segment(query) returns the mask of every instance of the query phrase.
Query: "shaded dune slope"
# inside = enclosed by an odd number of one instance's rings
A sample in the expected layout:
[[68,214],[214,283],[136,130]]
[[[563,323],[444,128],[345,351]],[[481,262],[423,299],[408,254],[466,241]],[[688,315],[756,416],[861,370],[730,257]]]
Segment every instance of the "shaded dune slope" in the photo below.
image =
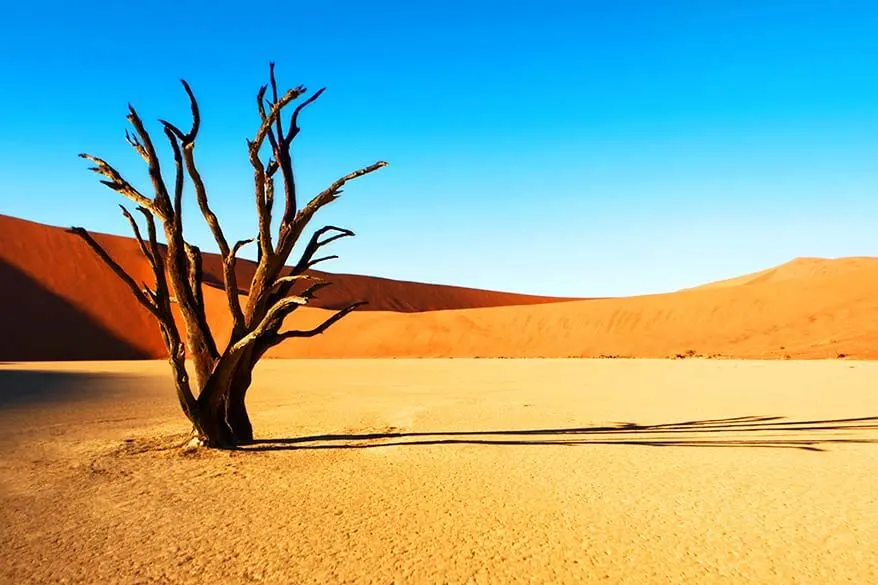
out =
[[[288,341],[268,354],[276,357],[666,357],[679,354],[752,358],[834,358],[843,355],[861,358],[878,358],[878,258],[815,259],[802,258],[769,270],[674,293],[626,298],[575,300],[528,296],[350,275],[331,275],[335,285],[320,299],[323,308],[334,308],[352,300],[367,299],[370,310],[355,312],[319,338]],[[128,291],[78,239],[60,229],[0,215],[0,259],[8,266],[3,288],[4,345],[0,345],[0,359],[111,359],[123,357],[163,357],[155,326]],[[100,234],[99,240],[136,278],[149,281],[149,271],[132,239]],[[205,296],[209,317],[221,342],[229,329],[223,290],[206,286]],[[45,308],[37,295],[18,288],[35,287],[77,312],[90,326],[57,317],[58,310]],[[327,316],[327,310],[306,307],[290,317],[290,327],[307,328]],[[219,259],[208,255],[205,259],[206,280],[219,283]],[[239,265],[241,283],[247,282],[254,265],[243,260]],[[23,344],[31,348],[27,354],[15,354],[11,348]],[[53,335],[52,343],[38,344],[41,335]],[[91,337],[82,333],[92,327]]]
[[114,333],[97,319],[61,296],[46,288],[39,282],[0,258],[0,304],[3,314],[3,333],[0,337],[0,357],[5,360],[18,361],[38,360],[50,356],[56,360],[91,359],[97,352],[104,359],[149,359],[158,348],[133,343],[118,333]]
[[[0,215],[0,261],[6,265],[0,287],[2,294],[0,309],[3,331],[2,359],[56,360],[75,359],[112,359],[161,356],[164,349],[152,318],[134,299],[129,289],[113,275],[80,239],[60,229]],[[96,235],[96,239],[139,281],[149,282],[151,274],[134,241],[121,237]]]

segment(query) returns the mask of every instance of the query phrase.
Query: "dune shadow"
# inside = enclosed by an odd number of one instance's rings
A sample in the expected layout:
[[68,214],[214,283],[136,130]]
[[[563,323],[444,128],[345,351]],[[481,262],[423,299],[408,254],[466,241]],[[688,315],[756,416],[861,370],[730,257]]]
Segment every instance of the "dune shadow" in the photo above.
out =
[[42,406],[53,404],[62,405],[73,402],[90,400],[102,396],[110,396],[125,398],[132,396],[151,386],[151,380],[138,376],[124,374],[34,370],[0,370],[0,411],[13,407]]
[[150,355],[113,334],[76,306],[44,287],[40,283],[0,258],[0,304],[3,322],[0,338],[0,358],[6,361],[42,361],[98,359],[148,359]]
[[806,420],[792,420],[777,416],[745,416],[732,418],[697,420],[647,425],[630,422],[620,422],[602,426],[536,429],[421,432],[399,432],[395,431],[352,434],[328,434],[300,437],[257,440],[241,449],[257,451],[312,449],[358,449],[397,446],[462,445],[510,445],[553,446],[616,445],[663,447],[739,447],[797,449],[811,451],[823,451],[832,444],[878,444],[878,416],[840,419]]

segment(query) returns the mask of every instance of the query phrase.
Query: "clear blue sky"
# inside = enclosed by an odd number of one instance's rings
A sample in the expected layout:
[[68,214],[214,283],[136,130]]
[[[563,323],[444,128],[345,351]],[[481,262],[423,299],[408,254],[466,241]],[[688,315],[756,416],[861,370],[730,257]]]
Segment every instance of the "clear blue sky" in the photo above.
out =
[[[124,142],[126,103],[131,101],[148,122],[163,117],[187,124],[187,102],[177,79],[189,79],[203,107],[203,128],[198,154],[214,206],[233,239],[255,235],[254,206],[244,140],[256,127],[255,94],[274,59],[282,85],[329,86],[325,95],[307,111],[295,154],[302,193],[315,193],[340,174],[382,158],[392,166],[353,185],[318,220],[351,227],[359,235],[334,247],[342,257],[326,269],[405,279],[559,295],[624,295],[671,290],[759,269],[799,256],[878,255],[878,6],[875,2],[775,1],[556,2],[306,2],[48,2],[9,3],[0,22],[0,212],[57,225],[82,225],[100,232],[127,233],[114,193],[101,186],[76,154],[85,150],[110,160],[139,185],[148,185],[141,163]],[[215,249],[200,217],[190,213],[186,234],[206,249]]]

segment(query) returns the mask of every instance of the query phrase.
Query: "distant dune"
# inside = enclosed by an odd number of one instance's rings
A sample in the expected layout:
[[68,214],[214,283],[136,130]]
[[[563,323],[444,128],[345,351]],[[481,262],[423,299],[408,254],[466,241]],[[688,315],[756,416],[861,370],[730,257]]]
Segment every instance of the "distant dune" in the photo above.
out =
[[871,257],[852,257],[832,259],[805,257],[800,257],[776,267],[741,276],[701,285],[687,290],[699,290],[720,288],[743,285],[763,284],[806,279],[828,275],[838,278],[847,277],[856,277],[858,273],[875,269],[878,259]]
[[[369,300],[368,310],[355,312],[319,338],[289,341],[269,354],[274,357],[658,357],[689,356],[759,358],[878,358],[878,258],[846,258],[834,260],[800,258],[775,268],[674,293],[623,298],[578,300],[521,295],[352,275],[327,275],[334,283],[319,300],[318,307],[333,308],[355,299]],[[0,215],[0,305],[5,331],[0,341],[0,360],[126,359],[164,357],[155,326],[126,289],[78,239],[57,228]],[[132,239],[101,234],[98,240],[139,280],[150,281],[148,268]],[[210,318],[222,335],[229,321],[222,289],[209,285],[204,292]],[[328,314],[320,308],[305,308],[293,315],[288,325],[305,328]],[[207,281],[220,284],[218,258],[205,257]],[[242,286],[254,269],[251,262],[239,263]]]

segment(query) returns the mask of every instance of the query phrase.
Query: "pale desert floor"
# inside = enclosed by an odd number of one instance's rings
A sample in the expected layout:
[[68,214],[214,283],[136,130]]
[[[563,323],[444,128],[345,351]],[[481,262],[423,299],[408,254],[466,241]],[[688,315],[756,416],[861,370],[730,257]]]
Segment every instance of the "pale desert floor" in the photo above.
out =
[[[175,448],[189,432],[174,400],[164,362],[0,364],[0,583],[275,583],[814,583],[878,583],[878,442],[878,380],[878,362],[795,362],[588,360],[379,360],[267,361],[258,369],[249,403],[258,436],[276,439],[244,452],[188,452]],[[740,417],[786,417],[765,421]]]

